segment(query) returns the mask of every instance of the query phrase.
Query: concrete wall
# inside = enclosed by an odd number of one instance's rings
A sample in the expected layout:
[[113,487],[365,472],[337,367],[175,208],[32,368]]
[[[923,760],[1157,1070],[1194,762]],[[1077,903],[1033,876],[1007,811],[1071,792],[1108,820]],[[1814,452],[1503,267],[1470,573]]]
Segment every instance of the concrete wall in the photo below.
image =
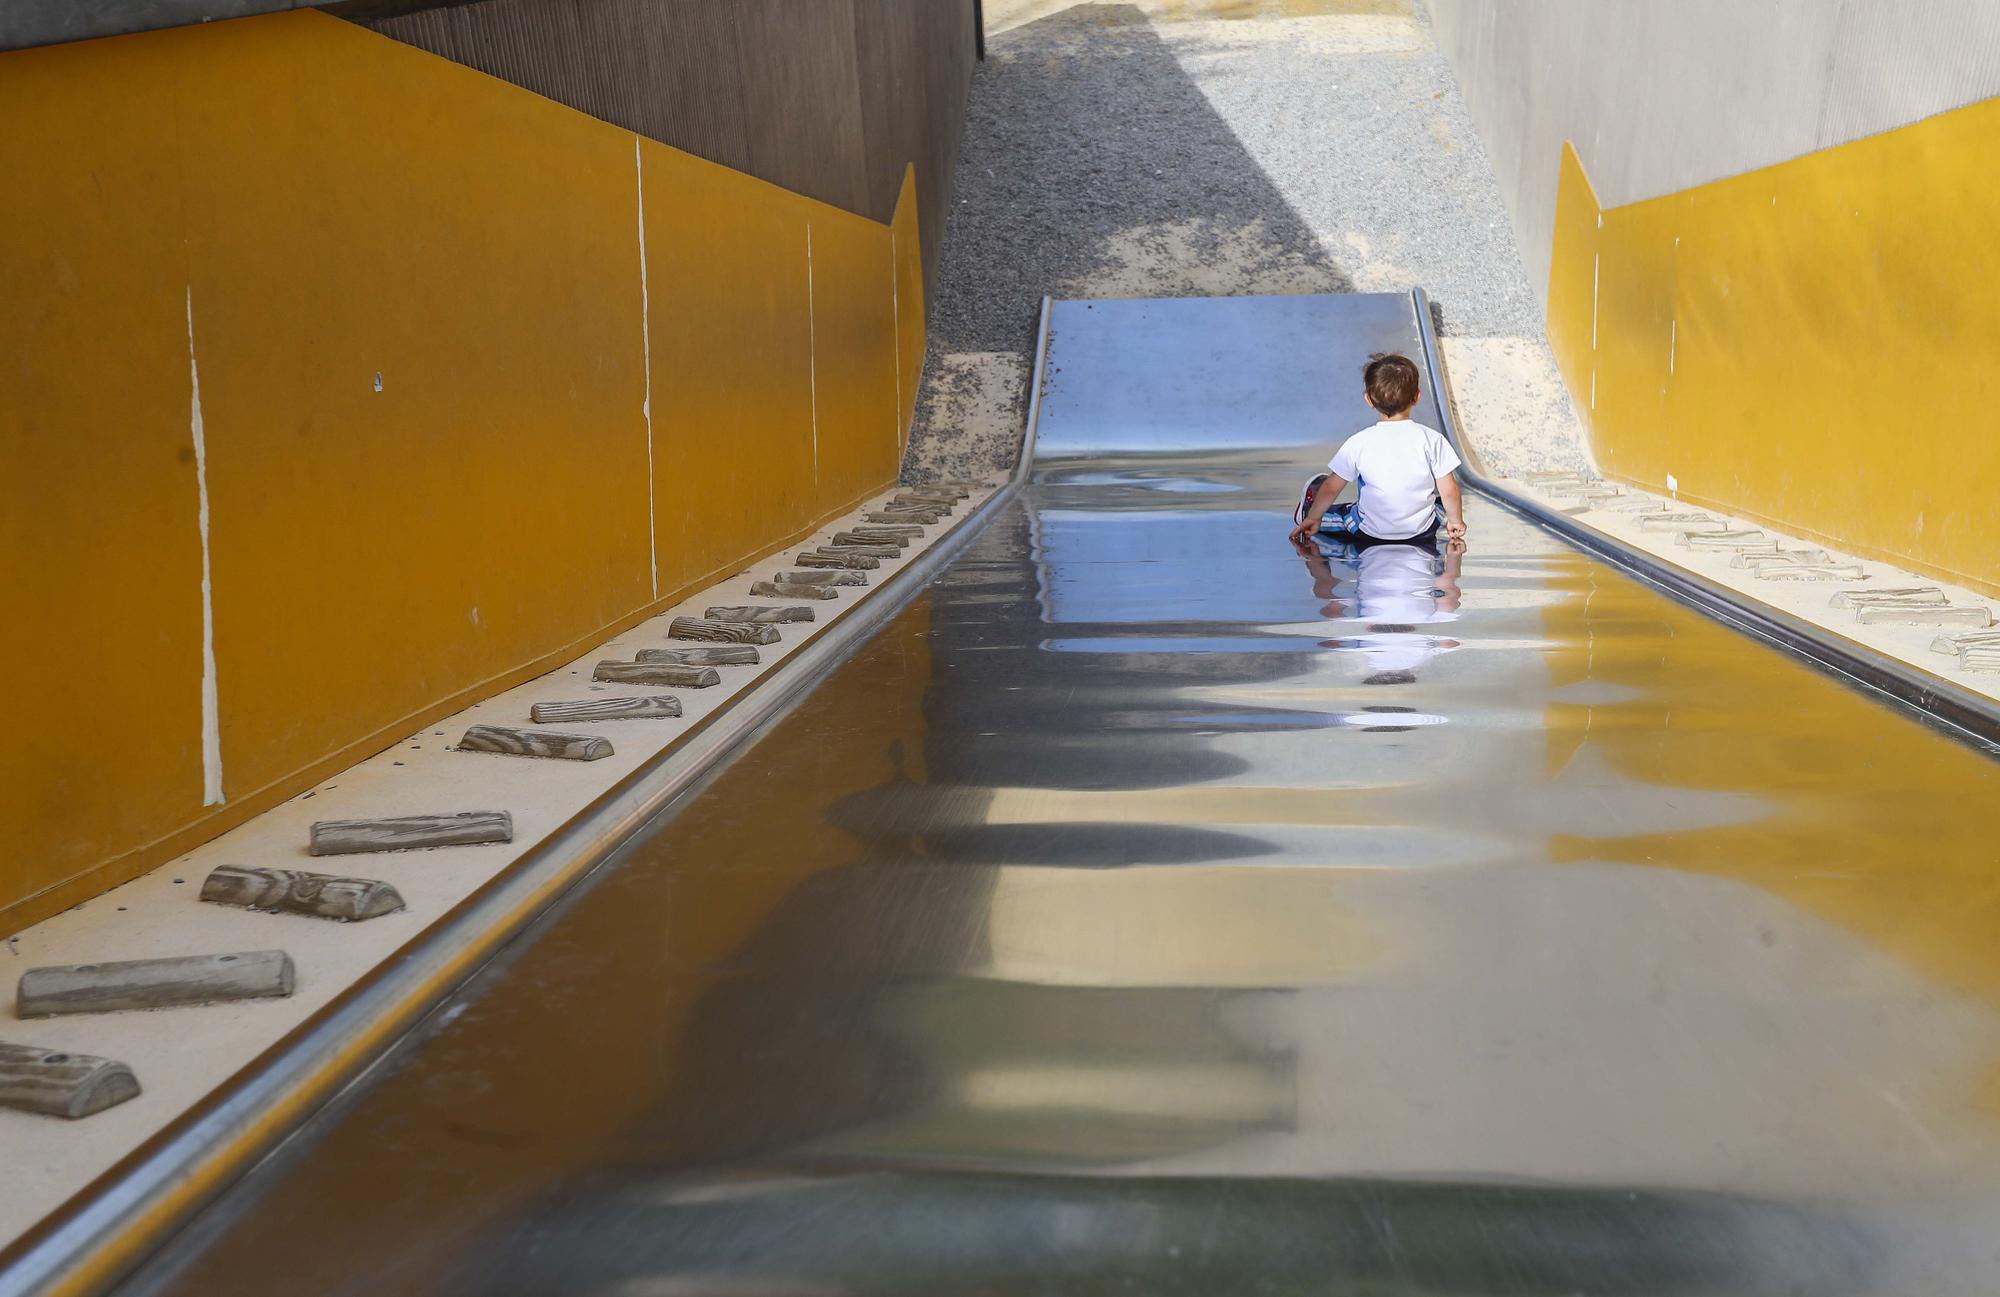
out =
[[1492,160],[1532,284],[1547,289],[1561,147],[1572,141],[1606,207],[1678,191],[1879,132],[2000,93],[2000,6],[1985,0],[1718,0],[1428,0],[1438,42],[1450,60]]
[[136,875],[474,699],[550,668],[710,580],[794,539],[896,476],[924,347],[914,184],[884,225],[669,148],[319,12],[297,12],[0,54],[0,274],[0,595],[12,723],[31,740],[0,748],[0,934]]

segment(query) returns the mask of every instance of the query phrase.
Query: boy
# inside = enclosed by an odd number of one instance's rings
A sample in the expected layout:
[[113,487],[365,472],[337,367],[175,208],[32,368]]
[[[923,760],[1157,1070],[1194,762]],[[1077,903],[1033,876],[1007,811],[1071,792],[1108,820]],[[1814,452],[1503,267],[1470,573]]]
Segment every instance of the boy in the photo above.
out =
[[[1441,518],[1450,541],[1461,541],[1465,534],[1460,490],[1453,474],[1461,461],[1440,432],[1409,418],[1420,394],[1418,368],[1407,356],[1392,354],[1374,356],[1364,370],[1365,395],[1382,420],[1354,434],[1335,452],[1326,472],[1309,481],[1294,515],[1293,542],[1303,543],[1320,529],[1351,540],[1359,549],[1381,544],[1434,545]],[[1357,483],[1360,493],[1355,505],[1335,505],[1335,499],[1349,480]]]

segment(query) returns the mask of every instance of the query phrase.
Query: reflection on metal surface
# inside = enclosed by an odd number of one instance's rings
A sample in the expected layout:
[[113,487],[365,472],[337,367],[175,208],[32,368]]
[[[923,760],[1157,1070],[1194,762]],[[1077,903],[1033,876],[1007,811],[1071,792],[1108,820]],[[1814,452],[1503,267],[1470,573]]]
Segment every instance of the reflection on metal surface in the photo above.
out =
[[[1142,423],[1080,427],[1088,331],[1062,303],[1036,479],[904,615],[440,1017],[429,1037],[224,1201],[131,1287],[184,1294],[316,1293],[830,1293],[1987,1294],[1999,1287],[2000,893],[1981,811],[2000,790],[2000,766],[1785,656],[1718,626],[1477,500],[1464,556],[1295,554],[1283,540],[1298,475],[1322,450],[1257,442],[1257,408],[1180,410],[1171,438],[1215,437],[1195,451],[1145,443]],[[1362,326],[1373,306],[1327,334],[1269,333],[1335,352],[1334,370],[1395,339]],[[1199,405],[1199,350],[1177,355],[1174,391]],[[1173,337],[1223,336],[1179,319]]]

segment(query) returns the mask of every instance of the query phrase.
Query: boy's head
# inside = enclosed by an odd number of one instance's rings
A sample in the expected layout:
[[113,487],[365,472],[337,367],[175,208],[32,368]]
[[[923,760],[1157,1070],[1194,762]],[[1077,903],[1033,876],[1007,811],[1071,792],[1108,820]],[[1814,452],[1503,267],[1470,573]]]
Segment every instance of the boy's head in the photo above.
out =
[[1418,369],[1410,359],[1400,354],[1380,354],[1371,358],[1364,371],[1364,385],[1368,402],[1382,415],[1392,417],[1403,415],[1414,407],[1420,394]]

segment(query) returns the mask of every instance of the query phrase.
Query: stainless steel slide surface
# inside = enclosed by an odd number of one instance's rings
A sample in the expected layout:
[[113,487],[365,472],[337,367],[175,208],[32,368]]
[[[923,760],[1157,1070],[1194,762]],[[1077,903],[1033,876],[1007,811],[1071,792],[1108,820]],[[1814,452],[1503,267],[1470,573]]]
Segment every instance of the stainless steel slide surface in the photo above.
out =
[[1297,486],[1365,416],[1357,372],[1368,352],[1419,345],[1408,297],[1058,304],[1030,481],[930,587],[817,689],[436,1016],[424,1038],[329,1111],[131,1279],[128,1291],[186,1294],[1445,1294],[1994,1294],[2000,1282],[2000,886],[1989,822],[2000,766],[1967,744],[1682,606],[1477,498],[1463,555],[1396,547],[1301,556],[1285,540]]

